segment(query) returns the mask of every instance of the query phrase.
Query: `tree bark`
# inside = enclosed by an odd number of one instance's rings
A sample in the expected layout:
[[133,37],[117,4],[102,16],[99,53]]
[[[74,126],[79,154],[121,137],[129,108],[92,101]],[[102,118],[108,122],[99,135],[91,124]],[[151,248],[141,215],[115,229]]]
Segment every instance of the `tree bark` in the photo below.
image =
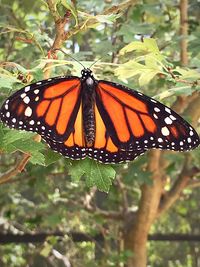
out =
[[188,64],[188,57],[187,48],[188,44],[187,40],[188,30],[188,0],[181,0],[180,3],[180,33],[181,37],[180,46],[181,49],[180,54],[180,58],[182,66],[187,66]]
[[124,237],[125,249],[130,251],[133,253],[132,257],[128,258],[127,267],[146,267],[147,263],[147,252],[146,247],[148,239],[148,235],[150,230],[151,225],[156,217],[159,204],[162,192],[163,185],[162,176],[162,172],[160,166],[160,151],[156,150],[149,153],[149,160],[148,171],[152,172],[153,185],[148,185],[144,184],[141,189],[142,194],[138,210],[135,216],[132,220],[127,220],[131,223],[125,225],[124,233]]

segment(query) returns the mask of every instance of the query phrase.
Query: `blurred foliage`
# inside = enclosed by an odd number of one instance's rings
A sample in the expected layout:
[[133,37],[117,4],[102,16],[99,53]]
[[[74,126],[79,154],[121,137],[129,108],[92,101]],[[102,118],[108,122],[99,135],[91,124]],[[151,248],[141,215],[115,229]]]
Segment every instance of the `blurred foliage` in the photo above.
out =
[[[27,233],[62,231],[67,235],[60,239],[50,238],[43,244],[31,244],[27,245],[15,244],[0,246],[0,267],[43,266],[64,266],[64,260],[56,255],[55,250],[71,260],[72,266],[120,266],[130,256],[130,251],[120,251],[120,230],[124,224],[117,219],[111,222],[106,218],[97,213],[99,208],[107,212],[120,212],[123,207],[123,193],[118,182],[121,175],[128,196],[129,210],[137,211],[140,194],[140,187],[142,183],[152,184],[151,174],[146,171],[147,161],[146,154],[128,165],[107,166],[88,159],[78,162],[66,159],[48,149],[45,144],[33,141],[33,134],[11,130],[0,124],[0,133],[0,173],[4,173],[18,162],[23,152],[30,153],[31,158],[24,171],[12,180],[13,183],[4,184],[0,188],[0,232]],[[200,7],[194,0],[190,1],[189,12],[189,47],[190,63],[187,69],[180,67],[179,37],[179,13],[177,1],[138,1],[136,5],[127,9],[123,5],[117,13],[114,8],[106,15],[103,10],[122,4],[119,0],[94,1],[90,0],[77,1],[76,7],[71,1],[55,0],[55,4],[60,16],[64,16],[67,8],[73,14],[65,30],[71,34],[64,44],[65,51],[80,61],[88,68],[96,59],[103,58],[91,68],[97,78],[123,83],[132,88],[137,88],[150,96],[154,96],[166,104],[171,105],[179,94],[189,95],[200,88],[194,84],[199,79],[200,57],[199,45],[200,15]],[[59,52],[57,60],[48,59],[46,56],[53,43],[55,36],[55,24],[45,1],[2,0],[0,8],[0,103],[10,94],[31,82],[42,80],[46,63],[53,62],[52,76],[67,74],[80,75],[81,65]],[[199,234],[199,212],[200,206],[199,189],[185,191],[176,206],[155,225],[151,232],[173,233],[174,232]],[[149,266],[187,267],[194,266],[200,260],[200,253],[198,244],[183,243],[149,242]],[[71,231],[80,231],[92,236],[102,231],[106,239],[104,246],[100,243],[90,242],[75,243],[67,233]],[[182,154],[172,153],[167,157],[169,186],[173,183],[172,177],[176,177],[180,170],[183,160]],[[193,164],[198,165],[200,156],[199,151],[193,151],[191,155]],[[96,210],[92,212],[86,208],[89,197]],[[96,192],[92,198],[94,186],[110,194]],[[183,79],[191,83],[185,84],[178,81]],[[119,177],[114,180],[116,172]]]

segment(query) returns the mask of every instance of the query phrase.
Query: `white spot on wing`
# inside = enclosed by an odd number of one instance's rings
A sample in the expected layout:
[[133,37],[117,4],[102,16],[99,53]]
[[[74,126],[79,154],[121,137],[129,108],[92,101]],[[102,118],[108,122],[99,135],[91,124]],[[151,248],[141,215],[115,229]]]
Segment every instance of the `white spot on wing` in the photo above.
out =
[[154,112],[153,117],[156,119],[158,119],[158,117]]
[[171,114],[171,110],[167,107],[165,107],[165,111]]
[[6,115],[7,118],[11,117],[10,116],[10,112],[7,112]]
[[30,98],[27,96],[23,99],[24,103],[28,104],[30,102]]
[[166,126],[161,129],[161,134],[162,132],[163,136],[168,136],[170,134],[169,130]]
[[36,88],[34,91],[35,94],[38,94],[39,92],[38,88],[37,90]]
[[28,106],[26,109],[24,114],[26,115],[24,116],[30,117],[32,114],[32,109]]
[[154,108],[155,112],[160,112],[160,109],[156,107]]
[[22,98],[26,97],[26,93],[22,93],[21,95],[21,99]]
[[30,90],[30,86],[26,86],[28,87],[25,87],[24,91],[27,92]]
[[192,130],[191,130],[189,134],[191,135],[189,136],[193,136],[194,134]]
[[165,123],[169,125],[170,124],[172,124],[172,120],[168,117],[166,117],[164,121],[165,121]]
[[169,116],[171,120],[176,120],[176,118],[172,115]]

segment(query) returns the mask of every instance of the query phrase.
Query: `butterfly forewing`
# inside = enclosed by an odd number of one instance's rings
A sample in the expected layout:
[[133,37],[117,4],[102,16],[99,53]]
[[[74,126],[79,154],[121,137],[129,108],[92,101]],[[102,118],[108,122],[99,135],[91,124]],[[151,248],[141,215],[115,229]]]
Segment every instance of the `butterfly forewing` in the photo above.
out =
[[114,143],[119,147],[126,150],[148,149],[153,148],[167,149],[181,151],[193,149],[199,145],[199,137],[195,130],[182,118],[172,110],[159,102],[138,92],[121,85],[104,81],[99,81],[97,89],[97,104],[98,104],[101,116]]
[[9,127],[19,129],[36,132],[43,136],[59,142],[64,141],[69,136],[76,119],[81,100],[80,91],[81,86],[80,79],[76,77],[59,77],[41,81],[25,87],[8,98],[3,105],[0,112],[0,117],[2,121],[6,123]]

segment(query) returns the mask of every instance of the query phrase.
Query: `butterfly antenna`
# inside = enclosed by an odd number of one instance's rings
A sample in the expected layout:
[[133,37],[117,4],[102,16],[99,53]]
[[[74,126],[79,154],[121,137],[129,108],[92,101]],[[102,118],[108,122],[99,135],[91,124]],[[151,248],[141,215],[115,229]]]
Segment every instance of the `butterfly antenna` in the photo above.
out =
[[101,57],[95,61],[90,65],[89,69],[93,66],[98,62],[102,60],[102,59],[108,55],[110,54],[108,52],[107,54]]
[[82,63],[72,56],[68,54],[63,50],[61,49],[56,48],[51,50],[54,52],[55,51],[59,51],[71,58],[78,63],[85,69],[85,67]]

